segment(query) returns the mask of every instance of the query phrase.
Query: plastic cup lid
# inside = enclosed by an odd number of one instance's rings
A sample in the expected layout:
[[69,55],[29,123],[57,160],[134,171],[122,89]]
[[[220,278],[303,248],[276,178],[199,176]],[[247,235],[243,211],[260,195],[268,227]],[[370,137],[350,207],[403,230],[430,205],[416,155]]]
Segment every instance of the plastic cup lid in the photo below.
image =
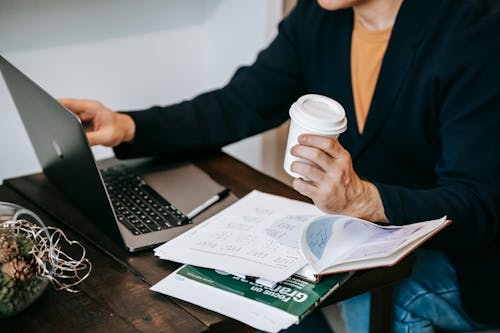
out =
[[294,103],[290,109],[290,117],[300,125],[307,129],[320,134],[335,134],[344,132],[347,127],[347,120],[345,116],[345,111],[341,104],[334,100],[325,96],[314,94],[309,94],[301,97]]

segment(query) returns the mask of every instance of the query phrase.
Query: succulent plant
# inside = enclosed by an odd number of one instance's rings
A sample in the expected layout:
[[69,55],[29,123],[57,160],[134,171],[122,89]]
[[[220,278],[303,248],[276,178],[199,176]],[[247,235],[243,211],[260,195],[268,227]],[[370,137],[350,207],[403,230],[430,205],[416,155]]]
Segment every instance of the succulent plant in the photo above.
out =
[[19,254],[19,249],[16,241],[16,237],[11,233],[9,233],[4,230],[0,231],[0,264],[5,263],[10,261]]
[[39,292],[41,287],[41,281],[36,276],[36,265],[33,256],[30,252],[32,250],[34,243],[27,235],[21,234],[14,234],[12,230],[0,229],[0,318],[15,312],[21,308]]

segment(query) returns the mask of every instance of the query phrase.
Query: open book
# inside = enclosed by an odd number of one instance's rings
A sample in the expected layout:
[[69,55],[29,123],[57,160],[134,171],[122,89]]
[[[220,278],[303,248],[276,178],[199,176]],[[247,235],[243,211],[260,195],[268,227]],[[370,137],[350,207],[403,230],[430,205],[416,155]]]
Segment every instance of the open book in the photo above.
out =
[[206,268],[210,268],[271,281],[282,281],[295,274],[312,281],[316,281],[320,275],[392,265],[396,263],[426,240],[451,222],[444,217],[440,219],[402,226],[382,226],[352,217],[336,215],[326,215],[314,205],[269,194],[253,191],[229,207],[188,231],[155,249],[155,254],[162,259]]
[[451,222],[444,217],[440,219],[416,223],[403,226],[382,226],[363,220],[345,216],[333,215],[328,215],[311,220],[303,229],[300,236],[300,249],[308,264],[295,274],[316,282],[321,275],[394,265],[426,240]]

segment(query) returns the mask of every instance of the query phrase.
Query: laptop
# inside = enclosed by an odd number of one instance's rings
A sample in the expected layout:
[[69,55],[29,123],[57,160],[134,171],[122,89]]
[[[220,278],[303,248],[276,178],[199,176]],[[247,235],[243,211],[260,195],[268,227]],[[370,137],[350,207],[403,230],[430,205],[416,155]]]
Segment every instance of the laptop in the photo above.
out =
[[[149,176],[147,182],[131,170],[120,165],[99,170],[87,140],[86,135],[79,118],[68,110],[25,75],[0,55],[0,69],[30,139],[35,152],[47,178],[87,215],[94,224],[112,239],[124,244],[128,251],[133,252],[153,247],[170,239],[189,229],[195,224],[176,206],[172,204],[160,193],[154,189],[155,181],[158,188],[165,188],[162,177]],[[185,178],[207,187],[212,195],[222,188],[217,183],[214,187],[208,176],[192,165],[185,173]],[[190,204],[183,204],[184,208],[196,206],[204,200],[194,198]],[[200,191],[191,189],[191,193],[184,193],[183,196],[197,197]],[[179,172],[174,177],[179,178]],[[209,197],[206,193],[205,200]]]

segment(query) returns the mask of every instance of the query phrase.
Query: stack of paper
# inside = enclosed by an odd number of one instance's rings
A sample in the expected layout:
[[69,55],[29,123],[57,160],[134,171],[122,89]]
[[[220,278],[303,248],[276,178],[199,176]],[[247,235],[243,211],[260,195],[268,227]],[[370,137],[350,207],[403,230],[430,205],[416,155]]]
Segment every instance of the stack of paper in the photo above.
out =
[[[153,286],[152,290],[182,299],[229,316],[261,330],[276,332],[298,322],[353,273],[346,272],[395,264],[414,249],[452,222],[444,218],[402,226],[382,226],[353,217],[338,215],[326,215],[313,205],[264,193],[254,191],[231,206],[196,227],[155,249],[155,254],[160,258],[188,264]],[[294,273],[316,284],[291,277]]]
[[283,281],[295,273],[311,281],[317,281],[321,275],[393,265],[438,232],[451,223],[446,217],[402,226],[390,225],[382,226],[354,217],[339,215],[326,215],[313,205],[256,191],[254,191],[237,202],[196,227],[155,249],[155,254],[160,258],[201,267],[216,269],[249,277],[257,277],[269,281]]
[[264,286],[218,271],[190,266],[183,266],[152,287],[151,290],[184,300],[222,314],[240,321],[257,329],[268,332],[277,332],[299,322],[304,317],[319,305],[322,300],[328,296],[350,277],[349,273],[333,275],[324,279],[318,284],[314,284],[295,278],[290,278],[278,284],[273,288]]
[[256,191],[249,194],[221,212],[183,234],[155,249],[155,254],[159,258],[206,268],[211,268],[246,276],[258,277],[271,281],[283,281],[292,275],[304,266],[306,262],[299,248],[299,241],[301,230],[307,221],[312,218],[323,214],[318,208],[310,204]]

